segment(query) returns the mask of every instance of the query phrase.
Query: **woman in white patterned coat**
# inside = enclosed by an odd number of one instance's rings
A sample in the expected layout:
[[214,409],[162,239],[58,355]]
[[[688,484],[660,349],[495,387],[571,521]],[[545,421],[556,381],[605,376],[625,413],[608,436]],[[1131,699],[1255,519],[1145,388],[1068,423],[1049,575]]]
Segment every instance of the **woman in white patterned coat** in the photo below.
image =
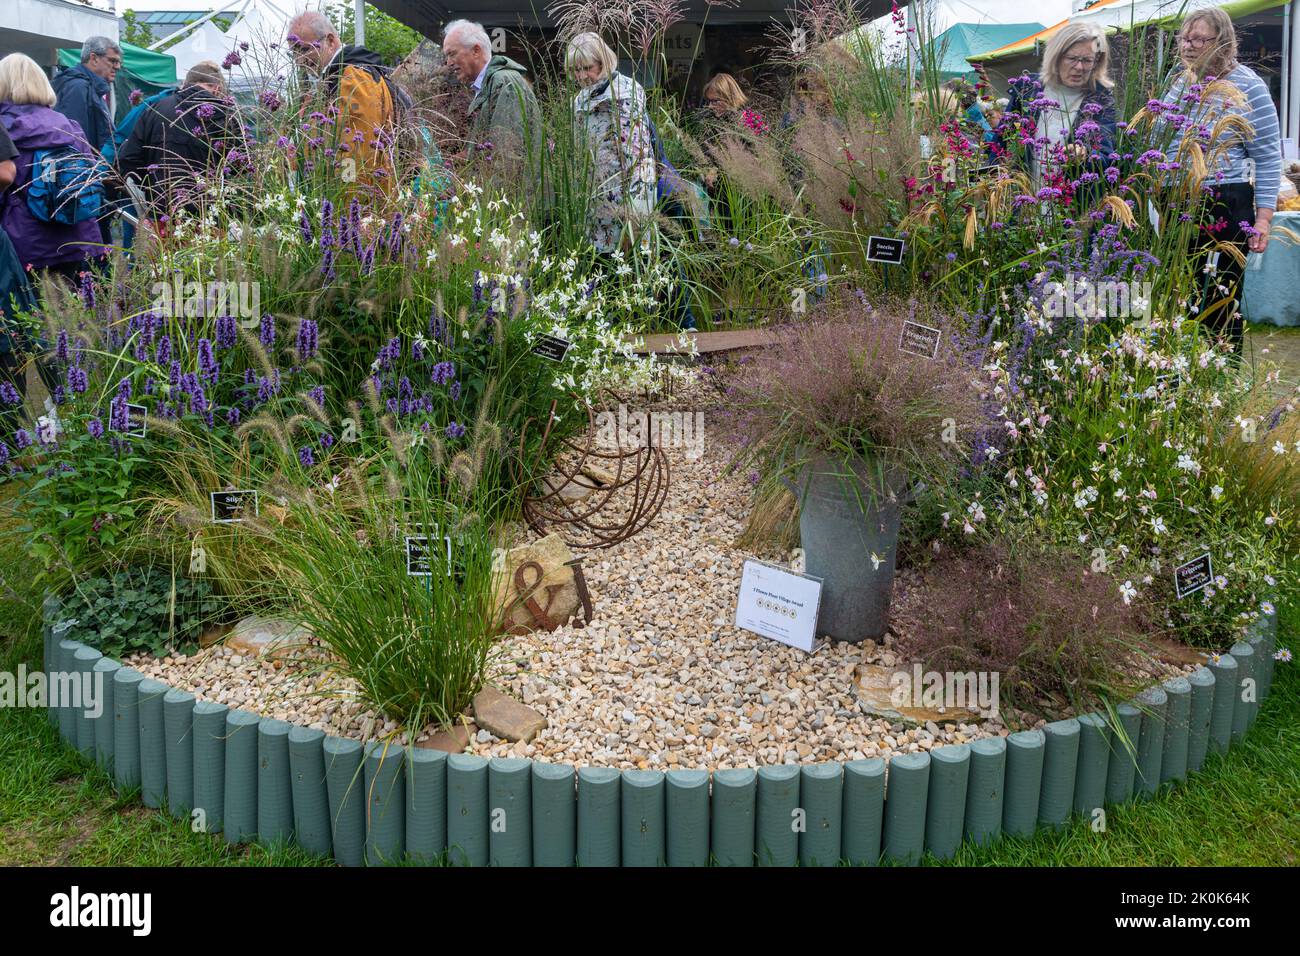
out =
[[588,213],[592,242],[600,253],[609,254],[630,244],[653,214],[657,199],[657,166],[653,148],[644,90],[635,80],[617,71],[617,56],[597,33],[582,33],[568,43],[565,60],[566,68],[582,90],[574,97],[575,123],[593,157],[592,199]]

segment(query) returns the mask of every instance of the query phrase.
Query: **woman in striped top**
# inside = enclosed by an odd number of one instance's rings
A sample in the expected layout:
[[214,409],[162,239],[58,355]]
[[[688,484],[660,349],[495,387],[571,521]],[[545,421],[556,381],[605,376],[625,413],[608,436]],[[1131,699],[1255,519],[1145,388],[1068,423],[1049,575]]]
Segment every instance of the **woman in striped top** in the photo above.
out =
[[[1278,115],[1266,85],[1255,72],[1237,61],[1237,41],[1230,16],[1214,6],[1190,14],[1184,22],[1179,35],[1180,53],[1185,70],[1174,80],[1164,98],[1167,111],[1184,116],[1184,136],[1202,135],[1210,168],[1205,183],[1212,197],[1196,260],[1204,275],[1205,293],[1201,308],[1201,318],[1214,332],[1225,334],[1240,352],[1243,332],[1237,301],[1246,252],[1263,253],[1267,246],[1281,179],[1282,161]],[[1213,144],[1204,141],[1225,115],[1239,116],[1251,129],[1245,132],[1240,125],[1223,124]],[[1211,256],[1211,247],[1217,242],[1234,246],[1241,254],[1243,262],[1226,253]],[[1206,80],[1212,77],[1234,87],[1237,95],[1218,93]],[[1204,92],[1188,89],[1189,81],[1207,86]],[[1250,166],[1255,166],[1252,186]]]

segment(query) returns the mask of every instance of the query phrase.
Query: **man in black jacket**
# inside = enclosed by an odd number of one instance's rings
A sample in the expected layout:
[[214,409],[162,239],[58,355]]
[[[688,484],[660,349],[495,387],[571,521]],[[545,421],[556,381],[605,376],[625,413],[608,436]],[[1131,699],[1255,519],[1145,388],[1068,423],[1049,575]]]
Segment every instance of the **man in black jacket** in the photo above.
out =
[[200,208],[201,183],[219,162],[232,135],[233,123],[220,67],[212,61],[201,61],[190,69],[180,90],[158,101],[142,114],[118,154],[118,165],[121,173],[141,180],[154,217],[182,207],[193,212]]
[[54,109],[80,124],[88,145],[100,153],[112,137],[113,125],[109,107],[110,90],[117,72],[122,67],[122,53],[117,44],[109,38],[100,36],[87,39],[83,45],[79,65],[58,74],[51,82],[58,98]]

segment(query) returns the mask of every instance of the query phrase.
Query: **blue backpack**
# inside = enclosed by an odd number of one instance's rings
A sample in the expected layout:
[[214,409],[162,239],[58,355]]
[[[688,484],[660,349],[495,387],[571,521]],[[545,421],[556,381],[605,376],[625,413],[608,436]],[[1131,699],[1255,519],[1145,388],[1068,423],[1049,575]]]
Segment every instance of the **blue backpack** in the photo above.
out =
[[34,151],[31,180],[27,188],[27,203],[30,213],[39,220],[66,225],[71,225],[99,217],[105,204],[105,196],[99,169],[99,160],[82,152],[73,146],[63,146],[50,149]]

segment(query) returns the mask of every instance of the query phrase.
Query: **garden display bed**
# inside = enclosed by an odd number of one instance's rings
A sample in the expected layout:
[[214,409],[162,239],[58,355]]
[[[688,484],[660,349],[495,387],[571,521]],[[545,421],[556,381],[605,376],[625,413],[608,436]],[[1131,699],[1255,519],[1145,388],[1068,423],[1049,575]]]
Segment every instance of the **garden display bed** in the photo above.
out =
[[[860,645],[828,641],[808,655],[733,626],[740,567],[750,554],[733,545],[746,519],[747,479],[727,472],[726,445],[710,441],[699,458],[668,448],[674,480],[662,511],[646,532],[587,557],[585,574],[596,606],[594,621],[502,638],[498,686],[540,712],[547,725],[532,737],[511,742],[473,725],[449,747],[429,728],[414,741],[361,703],[351,685],[327,682],[324,648],[309,645],[285,654],[249,658],[216,644],[190,657],[133,656],[120,664],[77,642],[77,626],[54,634],[56,601],[47,602],[46,671],[102,671],[110,704],[93,720],[69,708],[51,709],[66,740],[112,772],[121,787],[141,786],[144,803],[182,815],[201,808],[204,827],[234,842],[292,840],[345,864],[394,862],[404,857],[478,865],[672,865],[918,861],[924,849],[943,859],[966,838],[980,841],[1062,824],[1072,815],[1153,793],[1161,783],[1177,782],[1245,732],[1259,705],[1235,690],[1249,676],[1267,696],[1277,618],[1261,617],[1250,641],[1201,664],[1150,660],[1130,670],[1135,682],[1155,684],[1109,722],[1097,713],[1050,723],[1013,712],[1015,732],[978,710],[909,722],[869,712],[854,689],[859,667],[900,665],[892,637]],[[895,580],[895,632],[924,611],[915,601],[918,575],[905,569]]]

